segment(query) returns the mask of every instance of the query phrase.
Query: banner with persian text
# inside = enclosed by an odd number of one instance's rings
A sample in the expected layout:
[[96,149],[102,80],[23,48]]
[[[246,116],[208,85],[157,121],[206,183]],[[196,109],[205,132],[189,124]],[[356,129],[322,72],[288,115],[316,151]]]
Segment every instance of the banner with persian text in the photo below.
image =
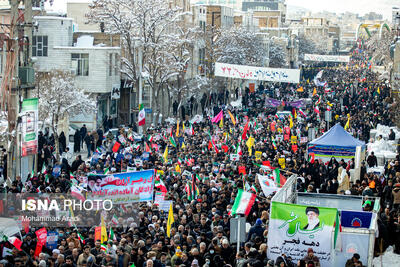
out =
[[215,62],[215,76],[242,79],[257,80],[277,82],[294,83],[299,83],[300,77],[300,70],[298,69],[269,68],[230,64]]
[[155,170],[146,170],[144,171],[132,172],[103,175],[88,175],[88,186],[90,189],[87,194],[87,199],[107,199],[112,200],[113,204],[120,204],[138,202],[145,202],[153,200],[154,178]]
[[340,62],[349,63],[350,59],[350,56],[329,55],[327,55],[309,54],[305,54],[304,57],[305,60],[308,61],[327,62]]
[[286,203],[272,202],[269,227],[268,244],[268,258],[275,260],[283,254],[290,256],[295,263],[306,256],[309,248],[313,248],[314,255],[318,257],[322,266],[332,266],[333,254],[333,246],[334,226],[337,216],[337,209],[308,206],[304,206]]

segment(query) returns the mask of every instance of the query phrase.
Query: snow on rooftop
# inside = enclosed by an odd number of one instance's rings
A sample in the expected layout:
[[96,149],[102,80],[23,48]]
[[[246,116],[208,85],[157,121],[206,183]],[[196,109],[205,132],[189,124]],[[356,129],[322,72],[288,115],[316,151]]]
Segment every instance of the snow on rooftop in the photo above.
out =
[[83,35],[77,38],[77,40],[76,47],[93,47],[94,37],[89,35]]

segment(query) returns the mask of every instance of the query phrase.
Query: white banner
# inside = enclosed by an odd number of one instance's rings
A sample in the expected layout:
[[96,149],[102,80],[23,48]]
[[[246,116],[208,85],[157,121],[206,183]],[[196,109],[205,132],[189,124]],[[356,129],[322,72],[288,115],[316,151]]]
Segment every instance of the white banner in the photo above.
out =
[[348,63],[350,60],[350,56],[329,55],[325,55],[309,54],[305,54],[304,57],[305,60],[308,61],[327,62],[341,62]]
[[258,67],[242,65],[237,65],[215,62],[215,76],[242,79],[257,80],[277,82],[295,83],[299,83],[300,75],[300,69],[267,68],[263,67]]
[[257,174],[257,176],[258,180],[263,192],[265,197],[267,197],[268,196],[274,192],[278,191],[280,188],[276,185],[275,181],[270,178],[270,177]]

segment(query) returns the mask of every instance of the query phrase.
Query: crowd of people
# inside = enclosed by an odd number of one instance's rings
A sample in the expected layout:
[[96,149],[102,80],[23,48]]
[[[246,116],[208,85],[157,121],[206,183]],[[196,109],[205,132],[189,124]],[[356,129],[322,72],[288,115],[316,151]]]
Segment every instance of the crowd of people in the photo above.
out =
[[[117,239],[107,241],[103,250],[99,240],[94,240],[94,226],[50,229],[59,232],[57,248],[51,250],[43,246],[41,254],[34,256],[37,242],[34,228],[22,231],[22,252],[5,242],[1,243],[1,248],[12,248],[12,255],[0,257],[0,266],[82,267],[87,266],[122,267],[135,266],[139,267],[192,266],[218,267],[223,266],[253,267],[264,266],[321,266],[311,247],[299,262],[293,262],[290,257],[283,255],[274,261],[267,257],[269,210],[272,195],[264,195],[256,179],[257,174],[270,174],[269,170],[260,167],[261,162],[268,162],[272,168],[280,168],[284,176],[298,175],[297,190],[303,192],[379,196],[382,207],[378,215],[379,236],[375,245],[376,252],[394,244],[396,252],[400,253],[400,157],[385,165],[385,173],[381,176],[366,171],[370,164],[362,163],[360,179],[353,182],[349,181],[350,169],[354,167],[354,160],[347,162],[332,159],[326,164],[319,160],[311,161],[306,157],[306,142],[300,142],[301,137],[307,137],[312,128],[318,137],[329,129],[324,119],[324,111],[331,110],[333,123],[339,123],[344,127],[349,121],[348,132],[368,143],[370,130],[375,128],[378,123],[394,126],[388,85],[381,81],[377,81],[377,76],[368,68],[368,55],[364,52],[353,53],[351,63],[341,66],[309,66],[302,71],[302,82],[298,84],[262,83],[253,93],[246,87],[241,94],[242,105],[233,107],[226,101],[214,100],[229,98],[225,93],[206,95],[201,99],[198,108],[194,100],[190,112],[184,111],[178,135],[177,123],[152,126],[147,128],[141,140],[131,139],[132,129],[121,128],[117,135],[109,134],[103,137],[104,129],[91,132],[86,129],[77,130],[74,152],[79,153],[84,143],[88,152],[88,160],[84,161],[80,155],[72,158],[68,148],[62,143],[60,160],[55,155],[54,142],[44,134],[39,137],[39,170],[45,169],[46,175],[42,172],[27,178],[25,183],[21,183],[21,176],[7,183],[2,190],[9,193],[31,192],[64,193],[71,191],[70,177],[83,177],[91,173],[119,173],[135,167],[139,170],[154,169],[159,171],[156,179],[161,179],[166,188],[165,200],[173,200],[174,221],[169,237],[166,232],[168,212],[162,211],[153,203],[141,203],[137,206],[119,210],[116,215],[121,225],[112,227]],[[252,226],[238,253],[235,245],[230,242],[230,214],[238,189],[246,189],[255,188],[257,199],[245,221]],[[149,148],[149,156],[141,166],[136,166],[131,159],[117,156],[112,150],[121,135],[126,142],[118,149],[121,153],[130,147],[133,158],[139,157]],[[186,170],[197,177],[195,185],[199,191],[194,196],[186,190],[187,178],[183,174]],[[276,134],[285,131],[289,128],[290,135],[298,136],[297,150],[293,150],[290,141],[276,139]],[[311,102],[299,110],[284,104],[302,98],[310,98]],[[328,87],[315,87],[313,79],[319,70],[324,70],[322,80],[327,81]],[[266,100],[270,95],[283,103],[277,108],[266,106]],[[210,118],[214,117],[222,108],[226,116],[221,123],[212,123]],[[357,253],[345,266],[363,266]],[[202,121],[191,122],[188,113],[194,115],[196,111],[204,116]],[[278,110],[290,111],[293,115],[277,119],[275,115]],[[243,152],[238,161],[232,161],[229,155],[238,152],[238,148]],[[246,140],[250,135],[255,141],[250,153]],[[249,128],[246,138],[242,141],[243,129],[247,123]],[[57,178],[52,173],[56,165],[60,168],[60,174]],[[169,139],[172,134],[176,140],[177,145],[173,146]],[[255,159],[255,151],[262,151],[261,158]],[[239,173],[239,166],[245,166],[245,175]],[[178,108],[174,106],[174,115],[180,117]],[[284,167],[279,160],[284,155]],[[163,152],[168,145],[168,156]],[[227,110],[231,111],[233,119],[228,115]],[[78,239],[78,233],[83,236],[83,240]],[[93,161],[92,153],[97,156]]]

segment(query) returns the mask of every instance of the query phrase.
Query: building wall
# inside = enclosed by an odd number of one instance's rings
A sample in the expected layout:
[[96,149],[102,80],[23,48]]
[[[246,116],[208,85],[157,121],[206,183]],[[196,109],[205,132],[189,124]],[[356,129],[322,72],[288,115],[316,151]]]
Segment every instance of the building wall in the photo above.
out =
[[86,23],[87,19],[85,18],[85,14],[90,11],[89,10],[89,5],[92,1],[81,1],[77,2],[67,2],[67,17],[72,18],[74,21],[78,26],[77,32],[78,31],[100,31],[99,25],[95,24],[90,24]]
[[262,28],[277,28],[281,26],[281,11],[277,10],[272,10],[274,11],[254,11],[254,15],[259,21],[259,27]]
[[207,25],[216,26],[214,27],[221,28],[228,28],[233,26],[234,24],[234,18],[233,9],[225,6],[215,5],[208,5],[207,8],[207,17],[206,15],[207,21]]

